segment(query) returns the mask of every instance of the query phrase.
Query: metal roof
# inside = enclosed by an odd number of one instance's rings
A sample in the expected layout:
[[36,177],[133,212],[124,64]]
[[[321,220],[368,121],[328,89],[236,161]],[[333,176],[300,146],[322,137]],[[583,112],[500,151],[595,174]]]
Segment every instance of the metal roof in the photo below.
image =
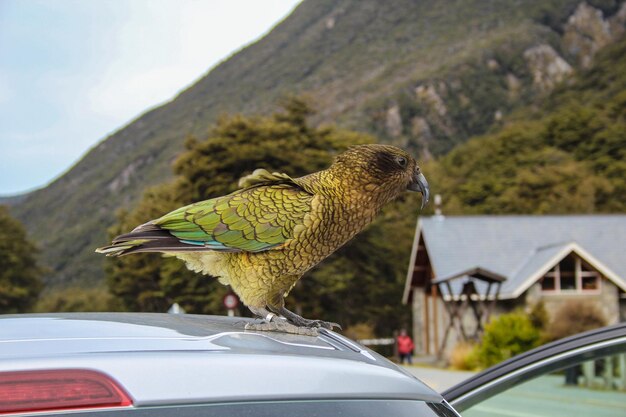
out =
[[322,329],[317,337],[281,333],[243,330],[250,318],[136,313],[63,313],[31,315],[0,315],[0,372],[37,369],[90,369],[102,371],[121,383],[133,396],[136,405],[181,404],[227,401],[244,401],[282,399],[347,398],[409,399],[429,401],[442,401],[440,396],[413,376],[376,353],[336,333]]
[[404,300],[407,300],[411,277],[420,235],[423,235],[426,248],[436,278],[455,275],[462,271],[478,267],[491,271],[507,278],[502,286],[500,298],[516,298],[553,266],[571,252],[575,252],[622,289],[626,291],[626,215],[578,215],[518,216],[441,216],[423,217],[418,220],[411,263],[407,277]]

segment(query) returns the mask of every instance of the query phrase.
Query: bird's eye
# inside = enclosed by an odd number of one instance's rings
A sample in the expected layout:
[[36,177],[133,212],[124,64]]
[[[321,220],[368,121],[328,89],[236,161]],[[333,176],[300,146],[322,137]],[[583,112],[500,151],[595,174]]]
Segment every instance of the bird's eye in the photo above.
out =
[[405,168],[407,165],[407,160],[405,157],[399,156],[397,158],[396,156],[396,161],[400,167]]

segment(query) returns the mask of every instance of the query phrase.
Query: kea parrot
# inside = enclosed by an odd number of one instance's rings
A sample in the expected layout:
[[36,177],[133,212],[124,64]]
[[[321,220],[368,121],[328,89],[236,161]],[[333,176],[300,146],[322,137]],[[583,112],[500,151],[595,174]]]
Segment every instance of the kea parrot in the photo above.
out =
[[253,314],[264,319],[260,324],[248,324],[248,328],[304,334],[317,334],[317,329],[339,327],[336,323],[306,319],[285,308],[285,298],[302,275],[351,239],[371,222],[383,206],[407,190],[422,192],[422,209],[429,199],[429,186],[416,161],[404,150],[389,145],[369,144],[353,146],[337,156],[329,168],[297,178],[260,169],[239,180],[240,189],[230,194],[185,206],[139,226],[130,232],[114,238],[112,244],[95,250],[108,256],[119,256],[139,252],[161,252],[170,254],[184,261],[190,270],[217,277],[222,284],[229,285]]

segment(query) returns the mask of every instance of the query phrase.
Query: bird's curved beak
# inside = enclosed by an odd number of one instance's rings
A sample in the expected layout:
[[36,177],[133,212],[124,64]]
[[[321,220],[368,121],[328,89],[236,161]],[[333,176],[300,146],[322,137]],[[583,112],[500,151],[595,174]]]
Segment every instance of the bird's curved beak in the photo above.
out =
[[422,173],[414,175],[414,176],[406,189],[413,191],[419,191],[422,195],[421,208],[422,210],[429,200],[429,185],[425,177]]

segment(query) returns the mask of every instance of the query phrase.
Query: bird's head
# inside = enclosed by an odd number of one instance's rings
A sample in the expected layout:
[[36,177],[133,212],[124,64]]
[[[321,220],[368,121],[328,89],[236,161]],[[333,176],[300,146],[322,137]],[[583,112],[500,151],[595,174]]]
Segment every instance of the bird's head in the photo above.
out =
[[403,150],[394,146],[375,144],[363,145],[353,146],[337,157],[332,169],[340,175],[349,178],[351,183],[362,185],[366,191],[384,193],[389,199],[393,199],[406,190],[422,192],[422,209],[429,200],[429,186],[417,163],[413,157]]

